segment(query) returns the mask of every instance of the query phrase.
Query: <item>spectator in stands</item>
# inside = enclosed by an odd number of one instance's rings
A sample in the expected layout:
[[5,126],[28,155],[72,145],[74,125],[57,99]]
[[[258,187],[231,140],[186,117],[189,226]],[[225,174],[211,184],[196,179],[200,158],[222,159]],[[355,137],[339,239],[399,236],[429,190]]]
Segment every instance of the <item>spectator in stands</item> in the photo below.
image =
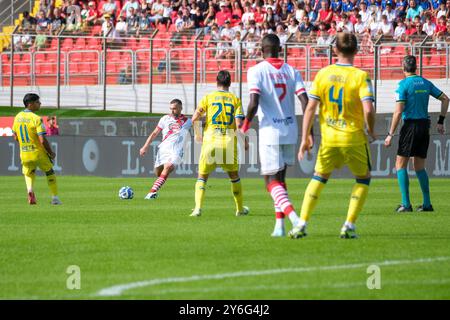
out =
[[417,16],[414,18],[414,22],[416,30],[416,35],[419,36],[424,34],[422,30],[423,30],[423,27],[421,22],[421,18],[418,16]]
[[235,37],[235,31],[231,26],[231,22],[230,20],[226,20],[225,22],[225,26],[221,31],[220,33],[221,39],[225,39],[225,41],[227,41],[231,42]]
[[357,20],[354,26],[354,31],[356,35],[360,35],[364,34],[367,30],[367,28],[362,20],[362,16],[359,14],[357,15],[356,16],[356,20]]
[[395,4],[393,7],[397,12],[397,16],[402,18],[406,18],[406,12],[408,8],[408,4],[407,0],[395,0]]
[[140,12],[138,19],[138,27],[136,33],[136,34],[139,38],[143,33],[149,32],[148,31],[151,27],[150,16],[149,18],[148,11],[145,10]]
[[128,12],[131,13],[127,16],[126,20],[127,26],[127,34],[130,35],[136,35],[137,31],[139,27],[139,17],[136,13],[135,9],[132,7],[130,7]]
[[[235,53],[239,51],[240,50],[241,32],[236,30],[235,37],[232,42],[232,45],[231,45]],[[243,48],[244,50],[245,46],[243,43]]]
[[382,20],[380,24],[380,28],[378,34],[379,35],[383,35],[389,37],[393,37],[394,35],[394,28],[392,23],[388,21],[388,17],[386,15],[382,15]]
[[37,33],[33,44],[30,50],[34,52],[35,51],[40,51],[46,47],[47,39],[47,34],[48,30],[46,29],[40,29],[36,31]]
[[343,0],[342,3],[342,12],[345,13],[349,14],[353,11],[354,7],[353,3],[348,0]]
[[342,10],[342,1],[340,0],[331,0],[331,2],[330,6],[331,10],[335,13],[340,13]]
[[309,16],[305,16],[304,15],[303,20],[299,27],[299,31],[302,33],[311,33],[311,32],[316,30],[316,28],[310,21]]
[[196,34],[197,34],[203,30],[204,26],[204,20],[205,18],[199,6],[197,6],[195,10],[195,13],[191,15],[191,20],[192,18],[194,25],[195,30],[196,28]]
[[278,15],[274,13],[274,12],[271,6],[268,6],[267,8],[267,12],[263,15],[264,19],[263,22],[267,22],[269,26],[271,29],[275,29],[275,27],[280,21],[280,19]]
[[286,43],[289,36],[286,32],[284,27],[282,24],[278,24],[276,27],[276,35],[279,37],[280,41],[280,46],[284,47],[284,46]]
[[[364,26],[364,28],[368,28],[371,21],[372,16],[370,11],[367,10],[367,5],[365,2],[361,2],[360,4],[360,8],[359,15],[361,16],[361,20]],[[356,25],[355,28],[356,30]]]
[[327,31],[329,36],[335,36],[337,33],[337,28],[336,30],[337,26],[336,21],[331,21],[330,26],[330,27]]
[[48,136],[52,136],[59,135],[59,127],[57,126],[56,117],[57,116],[49,116],[47,119],[46,135]]
[[124,85],[133,83],[132,82],[132,65],[130,64],[120,70],[118,78],[118,83]]
[[14,50],[18,52],[25,51],[26,51],[33,45],[33,41],[31,36],[29,34],[19,35],[21,34],[17,34],[13,36]]
[[264,12],[262,6],[258,6],[260,5],[256,6],[256,11],[254,13],[254,19],[255,23],[259,26],[261,26],[264,20]]
[[100,9],[100,16],[104,16],[105,14],[109,14],[112,20],[114,21],[118,20],[116,18],[116,13],[118,9],[116,4],[115,0],[107,0]]
[[38,16],[36,20],[36,30],[49,30],[50,28],[50,18],[49,20],[46,16],[46,12],[42,10],[40,12],[39,10]]
[[427,35],[431,37],[435,34],[436,25],[432,22],[431,15],[431,14],[429,11],[425,16],[425,22],[422,27],[422,31]]
[[25,33],[25,32],[33,30],[35,30],[37,21],[36,20],[35,18],[30,15],[28,11],[25,11],[21,14],[23,14],[23,19],[21,23],[21,31]]
[[266,34],[270,34],[273,33],[273,30],[268,23],[269,22],[263,22],[262,26],[260,28],[260,38],[263,38]]
[[264,0],[265,4],[264,3],[263,8],[267,13],[267,11],[270,7],[274,13],[276,10],[276,5],[275,5],[273,0]]
[[[285,25],[288,25],[290,22],[291,17],[293,17],[295,21],[296,20],[293,14],[289,11],[288,7],[288,3],[284,2],[281,6],[281,8],[279,14],[280,21]],[[303,16],[304,14],[304,10],[302,10],[303,12]]]
[[409,3],[409,8],[407,11],[406,18],[411,20],[415,20],[413,19],[418,16],[421,17],[423,13],[423,9],[422,7],[417,5],[415,0],[411,0]]
[[244,12],[242,16],[242,21],[244,24],[244,25],[251,21],[252,20],[254,20],[254,13],[249,2],[246,2],[244,9]]
[[[437,23],[435,31],[434,40],[436,42],[444,42],[445,40],[445,36],[447,35],[446,18],[445,16],[441,16],[438,20],[438,25]],[[438,43],[436,46],[437,50],[443,50],[446,48],[445,47],[442,43]]]
[[392,6],[391,3],[388,2],[386,5],[386,9],[382,12],[382,15],[386,15],[387,17],[387,21],[393,24],[395,23],[397,16],[397,14],[395,10],[392,10]]
[[232,25],[234,26],[242,20],[243,12],[243,10],[240,2],[236,0],[236,1],[233,2],[232,9],[232,13],[231,11],[232,17]]
[[83,26],[92,26],[98,24],[99,20],[98,19],[98,12],[96,8],[96,3],[93,1],[89,1],[86,7],[85,3],[83,3],[83,11],[82,9],[81,14],[82,22]]
[[160,23],[164,24],[166,27],[166,31],[168,31],[172,22],[171,16],[173,11],[172,7],[170,5],[169,1],[164,1],[163,4],[163,10],[162,19]]
[[329,26],[333,18],[333,11],[329,8],[328,3],[326,0],[322,0],[320,5],[322,6],[318,12],[318,18],[315,23],[316,25],[320,27],[320,24],[323,23],[325,24],[326,28],[329,28]]
[[217,42],[216,47],[216,52],[215,59],[227,59],[229,58],[231,45],[230,44],[225,37],[221,37],[221,41]]
[[[139,11],[140,9],[139,3],[135,0],[129,0],[127,1],[126,1],[122,8],[120,12],[120,16],[121,15],[124,13],[125,13],[127,18]],[[131,10],[132,9],[134,10]]]
[[156,0],[153,4],[151,9],[151,13],[150,22],[155,23],[153,24],[158,25],[163,20],[164,6],[162,3],[162,0]]
[[[119,16],[115,27],[116,32],[119,37],[125,37],[127,34],[127,25],[126,18],[122,16]],[[107,19],[104,17],[112,17],[108,14],[105,14],[103,17],[105,21]]]
[[225,26],[225,21],[233,19],[232,18],[231,12],[230,12],[226,3],[227,2],[222,1],[221,3],[220,1],[220,11],[215,14],[215,22],[218,26],[220,30],[221,29]]
[[152,0],[140,0],[140,4],[138,12],[142,12],[145,11],[149,14],[151,14],[152,6],[152,4],[156,1]]
[[50,30],[53,35],[57,35],[61,30],[66,23],[66,19],[61,15],[61,10],[60,8],[56,8],[54,9],[53,18],[50,23]]
[[[298,30],[299,32],[299,28],[296,18],[292,16],[289,20],[288,31],[289,34],[296,34]],[[307,17],[306,15],[304,18]]]
[[102,24],[101,34],[102,36],[106,36],[108,33],[110,29],[114,27],[114,25],[112,21],[111,17],[109,14],[105,14],[103,17],[104,21]]
[[70,31],[76,31],[80,30],[82,24],[81,15],[81,8],[77,5],[76,0],[69,0],[69,5],[66,10],[67,17],[66,18],[67,26],[67,30]]
[[249,32],[249,33],[247,37],[247,44],[246,42],[244,57],[248,59],[256,59],[259,55],[260,57],[260,50],[257,45],[257,42],[256,37],[254,32]]
[[438,20],[439,20],[441,16],[443,16],[448,17],[449,13],[449,11],[447,9],[445,1],[441,1],[439,7],[438,11],[436,16]]
[[317,34],[316,43],[319,46],[324,46],[322,47],[316,47],[314,51],[316,57],[324,56],[328,56],[329,54],[329,48],[325,47],[330,45],[332,40],[333,40],[333,37],[328,36],[325,23],[321,22],[319,25],[319,29]]
[[306,7],[305,3],[301,3],[297,1],[294,1],[294,9],[292,15],[297,21],[299,23],[303,21],[303,17],[312,11],[313,13],[315,12],[311,10],[311,6],[308,5],[308,12],[306,11]]
[[342,20],[337,23],[337,30],[338,32],[342,32],[353,33],[354,31],[354,25],[350,22],[347,14],[343,12],[342,16]]
[[406,31],[406,27],[403,19],[399,19],[397,23],[397,25],[394,32],[394,40],[401,42],[406,41],[405,35]]

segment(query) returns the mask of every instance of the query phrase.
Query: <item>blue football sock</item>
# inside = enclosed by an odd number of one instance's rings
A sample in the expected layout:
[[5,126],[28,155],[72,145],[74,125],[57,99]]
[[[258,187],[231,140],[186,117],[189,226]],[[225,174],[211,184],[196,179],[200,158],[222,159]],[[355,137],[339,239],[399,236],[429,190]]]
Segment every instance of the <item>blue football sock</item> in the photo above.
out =
[[425,169],[420,170],[415,172],[417,176],[422,191],[423,197],[423,206],[426,207],[430,207],[431,205],[430,197],[429,184],[429,179],[427,173]]
[[410,207],[411,206],[409,194],[409,179],[407,171],[407,169],[399,169],[397,172],[398,183],[399,185],[402,197],[402,205],[406,207]]

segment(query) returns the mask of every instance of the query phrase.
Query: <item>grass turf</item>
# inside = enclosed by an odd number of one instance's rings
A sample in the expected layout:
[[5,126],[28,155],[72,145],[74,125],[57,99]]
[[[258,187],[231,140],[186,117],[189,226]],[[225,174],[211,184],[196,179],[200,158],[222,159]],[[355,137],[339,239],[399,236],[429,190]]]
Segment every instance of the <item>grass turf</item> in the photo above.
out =
[[[146,280],[209,275],[250,271],[276,270],[268,273],[164,283],[158,283],[128,290],[113,298],[130,299],[385,299],[450,299],[450,260],[436,261],[416,261],[425,258],[450,257],[450,224],[448,195],[450,191],[449,180],[435,179],[431,181],[432,200],[436,213],[393,214],[393,208],[400,202],[396,180],[373,179],[365,208],[358,221],[359,240],[343,240],[338,238],[340,227],[345,219],[352,180],[330,180],[311,220],[308,237],[298,240],[270,237],[274,221],[272,201],[264,189],[262,179],[243,179],[245,202],[251,209],[250,216],[236,217],[228,179],[211,179],[207,188],[203,217],[189,218],[194,199],[194,179],[170,179],[164,186],[157,201],[142,200],[153,179],[80,177],[57,177],[63,206],[51,206],[44,176],[38,176],[36,184],[38,206],[27,205],[23,177],[1,177],[0,192],[1,257],[0,270],[0,298],[39,299],[95,299],[97,291],[111,286]],[[370,264],[389,260],[401,261],[392,265],[381,265],[381,290],[369,290],[366,285],[368,277],[367,268]],[[288,179],[290,197],[298,209],[308,180]],[[66,270],[72,264],[81,268],[81,290],[68,290]],[[136,193],[134,200],[119,200],[117,194],[120,186],[131,185]],[[413,178],[411,182],[411,196],[415,205],[420,204],[421,197],[417,181]],[[300,268],[289,272],[278,272],[283,268]]]
[[[41,108],[36,114],[41,116],[45,116],[54,115],[61,118],[68,117],[72,118],[79,117],[79,118],[86,117],[86,118],[93,117],[142,117],[157,116],[160,114],[154,114],[139,112],[112,111],[95,110],[87,109],[68,109],[64,108],[60,109],[52,108]],[[0,116],[14,116],[25,108],[22,107],[0,107]]]

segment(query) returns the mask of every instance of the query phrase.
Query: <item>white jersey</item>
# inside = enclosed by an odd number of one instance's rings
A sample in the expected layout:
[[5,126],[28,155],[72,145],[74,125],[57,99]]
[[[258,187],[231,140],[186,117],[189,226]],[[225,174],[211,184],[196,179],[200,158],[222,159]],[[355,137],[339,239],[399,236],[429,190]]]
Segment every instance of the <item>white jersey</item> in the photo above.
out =
[[267,59],[248,70],[247,78],[250,93],[255,93],[259,95],[259,106],[258,111],[260,143],[267,145],[275,145],[296,144],[298,139],[298,129],[297,120],[295,114],[295,97],[306,92],[306,90],[300,72],[284,62],[280,59]]
[[159,120],[157,127],[162,130],[162,134],[163,138],[161,144],[160,142],[159,148],[165,147],[169,145],[177,144],[184,145],[184,140],[189,130],[192,125],[192,121],[184,115],[180,115],[177,119],[171,115],[165,115]]

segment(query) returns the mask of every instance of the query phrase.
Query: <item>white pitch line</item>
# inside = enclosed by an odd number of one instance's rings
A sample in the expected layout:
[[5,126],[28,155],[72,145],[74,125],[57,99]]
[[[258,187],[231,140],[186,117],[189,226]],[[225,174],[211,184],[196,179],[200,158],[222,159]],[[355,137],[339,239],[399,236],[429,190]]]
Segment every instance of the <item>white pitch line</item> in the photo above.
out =
[[322,266],[291,268],[275,269],[261,270],[253,270],[237,272],[206,275],[196,275],[188,277],[178,277],[155,279],[117,285],[99,290],[95,296],[101,296],[105,297],[110,296],[120,296],[126,291],[133,289],[158,285],[168,283],[179,283],[209,280],[218,280],[230,278],[247,277],[289,273],[295,273],[321,271],[325,271],[347,269],[353,269],[365,267],[369,265],[387,266],[426,263],[450,260],[450,257],[437,257],[433,258],[424,258],[412,260],[390,260],[379,262],[373,262],[353,264]]

